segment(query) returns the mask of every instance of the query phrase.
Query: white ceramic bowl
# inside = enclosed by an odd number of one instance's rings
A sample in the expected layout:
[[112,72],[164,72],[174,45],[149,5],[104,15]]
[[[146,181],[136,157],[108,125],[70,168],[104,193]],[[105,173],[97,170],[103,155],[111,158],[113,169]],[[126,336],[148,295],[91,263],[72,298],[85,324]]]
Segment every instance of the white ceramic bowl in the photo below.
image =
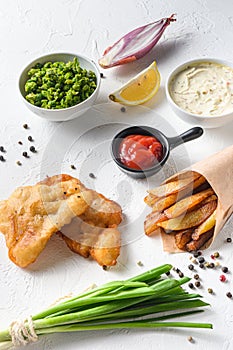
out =
[[233,122],[233,111],[229,113],[213,116],[202,115],[202,116],[188,112],[177,105],[172,98],[170,92],[170,88],[171,82],[175,75],[187,67],[188,65],[193,64],[200,62],[212,62],[226,65],[233,68],[233,63],[224,60],[212,58],[197,58],[199,59],[194,59],[186,62],[180,65],[173,70],[169,75],[166,84],[166,93],[167,99],[173,111],[183,120],[192,124],[199,125],[206,128],[214,128],[223,126],[228,123]]
[[[84,56],[79,54],[69,53],[53,53],[38,58],[33,61],[24,68],[20,76],[19,81],[19,88],[23,101],[28,108],[37,115],[45,119],[52,121],[65,121],[73,119],[80,116],[84,113],[94,104],[98,94],[100,86],[100,73],[98,68],[94,61]],[[80,63],[80,67],[93,71],[96,75],[97,79],[97,86],[95,90],[89,98],[78,104],[68,108],[60,109],[47,109],[35,106],[28,102],[25,97],[26,93],[24,88],[25,84],[28,79],[28,71],[37,63],[44,63],[50,61],[54,62],[57,61],[61,61],[65,62],[72,61],[76,56]]]

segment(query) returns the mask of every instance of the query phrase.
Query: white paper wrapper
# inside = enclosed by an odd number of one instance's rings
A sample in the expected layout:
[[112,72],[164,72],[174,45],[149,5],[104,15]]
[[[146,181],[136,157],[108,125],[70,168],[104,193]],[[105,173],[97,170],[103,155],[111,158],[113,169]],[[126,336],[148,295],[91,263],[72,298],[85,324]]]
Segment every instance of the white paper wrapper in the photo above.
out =
[[[218,203],[216,217],[216,223],[213,236],[210,241],[206,244],[204,248],[208,247],[213,241],[219,233],[226,222],[231,215],[233,211],[233,145],[199,162],[194,164],[190,168],[186,169],[180,173],[174,175],[170,178],[165,181],[166,183],[175,177],[186,172],[191,170],[196,172],[204,176],[211,186],[215,192],[218,197]],[[162,233],[163,247],[165,252],[181,252],[175,245],[174,235]]]

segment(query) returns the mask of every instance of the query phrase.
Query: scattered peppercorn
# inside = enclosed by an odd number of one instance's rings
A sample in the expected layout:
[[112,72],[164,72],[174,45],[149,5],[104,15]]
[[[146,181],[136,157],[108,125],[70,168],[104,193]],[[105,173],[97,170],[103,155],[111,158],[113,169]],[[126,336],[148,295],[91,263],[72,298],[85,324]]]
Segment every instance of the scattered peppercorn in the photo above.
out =
[[121,109],[121,112],[125,113],[123,112],[126,112],[126,108],[125,107],[121,107],[120,111]]
[[28,136],[28,141],[33,142],[34,141],[32,137],[33,136]]
[[194,252],[193,256],[196,258],[200,255],[199,254],[198,252]]
[[224,275],[220,275],[219,279],[220,279],[221,282],[225,282],[226,281],[226,277]]
[[6,152],[3,146],[0,146],[0,151],[2,152]]
[[198,280],[199,279],[199,275],[197,274],[195,274],[194,277],[194,279]]
[[187,267],[191,270],[195,269],[193,268],[195,267],[191,264]]
[[202,255],[202,252],[200,251],[197,252],[199,257],[200,256]]
[[144,266],[142,262],[140,260],[139,262],[138,260],[137,265],[141,267]]
[[215,258],[219,258],[220,255],[219,252],[216,252],[213,254]]
[[19,166],[21,166],[23,164],[19,161],[18,161],[15,163]]
[[105,78],[104,74],[101,72],[100,75],[101,78]]
[[31,145],[30,150],[32,153],[36,153],[37,152],[34,146],[32,146]]
[[226,295],[228,298],[232,298],[232,294],[233,293],[229,292],[227,293],[226,294]]
[[18,141],[19,146],[20,145],[23,145],[22,141]]
[[194,287],[193,283],[190,283],[188,284],[189,288],[193,289]]
[[95,179],[96,177],[93,173],[89,173],[89,177]]
[[196,287],[200,287],[201,285],[200,281],[196,281],[195,284]]
[[179,275],[180,278],[184,277],[183,271],[182,273],[180,270]]
[[232,241],[233,240],[229,237],[226,239],[227,243],[231,243]]
[[213,294],[213,289],[212,288],[208,288],[208,293]]
[[108,270],[108,267],[105,265],[102,266],[102,267],[104,271]]
[[202,256],[198,258],[199,263],[204,263],[205,261],[204,256],[203,258]]
[[190,336],[186,339],[190,342],[194,342],[193,338],[191,337],[193,336]]
[[198,264],[198,261],[194,258],[192,258],[191,261],[192,263],[197,264]]
[[77,168],[73,165],[71,165],[71,169],[75,170]]
[[228,267],[222,267],[222,272],[227,273],[228,271]]
[[25,158],[29,158],[29,156],[27,152],[23,152],[22,154]]
[[5,162],[5,158],[1,155],[0,156],[0,160],[1,162]]
[[215,266],[215,264],[214,263],[210,263],[208,267],[210,268],[214,268]]
[[205,267],[203,263],[200,263],[199,266],[202,270],[204,267]]
[[25,129],[29,129],[28,124],[24,124],[23,127]]

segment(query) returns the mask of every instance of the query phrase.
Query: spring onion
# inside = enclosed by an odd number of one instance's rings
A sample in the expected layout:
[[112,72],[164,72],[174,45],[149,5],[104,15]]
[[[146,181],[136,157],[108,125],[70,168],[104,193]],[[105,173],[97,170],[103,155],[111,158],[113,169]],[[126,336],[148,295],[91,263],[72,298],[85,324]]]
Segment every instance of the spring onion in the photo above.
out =
[[12,345],[17,346],[25,345],[29,342],[37,340],[39,336],[51,333],[74,332],[83,331],[127,328],[152,328],[175,327],[212,328],[212,324],[199,322],[195,323],[180,321],[171,321],[172,319],[189,315],[204,311],[202,309],[194,310],[194,309],[209,305],[200,299],[200,295],[186,292],[181,286],[188,282],[191,278],[184,277],[178,280],[165,275],[173,266],[166,264],[124,281],[117,281],[111,282],[87,291],[75,297],[54,305],[43,311],[22,322],[17,321],[12,323],[9,328],[0,332],[0,348],[7,348]]

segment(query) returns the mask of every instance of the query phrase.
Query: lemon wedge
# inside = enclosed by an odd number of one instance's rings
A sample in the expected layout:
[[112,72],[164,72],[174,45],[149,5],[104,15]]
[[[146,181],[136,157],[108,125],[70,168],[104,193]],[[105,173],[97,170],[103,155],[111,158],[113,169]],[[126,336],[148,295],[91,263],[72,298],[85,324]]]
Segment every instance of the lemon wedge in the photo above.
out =
[[138,74],[133,78],[126,83],[119,89],[109,95],[110,100],[121,103],[122,104],[131,106],[136,105],[142,104],[146,102],[152,98],[157,92],[160,86],[160,74],[158,70],[155,60],[152,64]]

